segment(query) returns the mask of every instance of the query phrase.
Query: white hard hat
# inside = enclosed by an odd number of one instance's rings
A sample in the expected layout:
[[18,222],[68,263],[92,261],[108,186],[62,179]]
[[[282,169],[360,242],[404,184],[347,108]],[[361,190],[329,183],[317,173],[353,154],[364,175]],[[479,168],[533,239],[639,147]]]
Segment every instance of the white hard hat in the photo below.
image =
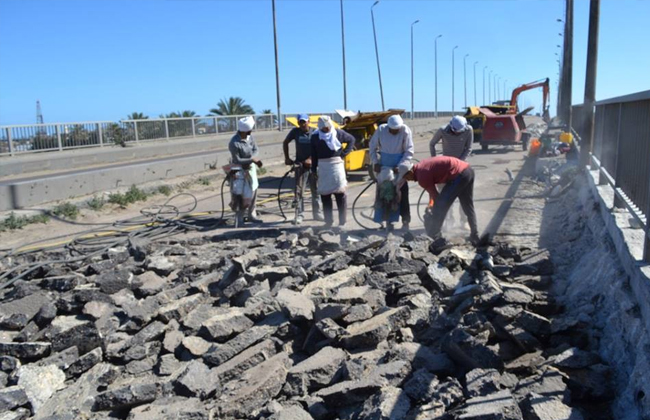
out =
[[388,119],[387,123],[389,128],[392,129],[397,129],[401,128],[404,124],[403,119],[398,115],[393,115],[388,118]]

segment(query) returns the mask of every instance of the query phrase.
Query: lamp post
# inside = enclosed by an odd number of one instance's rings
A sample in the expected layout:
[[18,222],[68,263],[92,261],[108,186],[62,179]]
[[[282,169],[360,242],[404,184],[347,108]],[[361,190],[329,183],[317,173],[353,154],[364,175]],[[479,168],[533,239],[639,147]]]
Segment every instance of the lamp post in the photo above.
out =
[[458,47],[459,46],[455,46],[452,50],[452,111],[451,109],[452,113],[453,114],[455,110],[455,75],[454,77],[455,69],[455,51]]
[[276,19],[275,4],[275,0],[272,0],[272,14],[273,18],[274,40],[275,62],[276,84],[276,97],[277,101],[278,123],[278,127],[279,131],[282,131],[281,106],[280,91],[279,68],[278,58],[277,37]]
[[476,106],[478,104],[477,99],[476,80],[476,66],[478,63],[478,61],[475,61],[473,65],[474,84],[474,102]]
[[507,79],[504,80],[504,81],[502,94],[505,100],[506,99],[507,99],[506,87],[507,83]]
[[411,120],[415,119],[414,118],[414,64],[413,33],[413,29],[414,25],[418,23],[420,21],[418,19],[411,24]]
[[469,55],[470,54],[466,54],[463,58],[464,79],[464,107],[467,108],[467,92],[466,73],[466,59]]
[[437,40],[442,37],[442,35],[438,35],[434,40],[434,46],[435,68],[435,116],[437,119],[438,115],[438,83],[437,74],[438,76],[437,67]]
[[347,109],[347,98],[346,75],[346,70],[345,51],[345,47],[344,24],[344,19],[343,0],[340,0],[341,18],[341,24],[342,46],[342,52],[343,74],[343,83],[344,105],[344,109],[348,110]]
[[377,41],[376,32],[373,9],[379,2],[379,0],[376,0],[371,7],[371,15],[373,30],[375,48],[378,74],[380,91],[382,110],[383,111],[385,110],[383,93],[383,89],[381,75],[379,59]]
[[488,74],[488,104],[491,104],[492,102],[492,85],[491,80],[492,82],[492,76],[493,70],[490,69],[490,70]]
[[486,104],[485,87],[485,70],[489,67],[485,66],[484,65],[483,72],[483,82],[482,86],[483,90],[483,103]]

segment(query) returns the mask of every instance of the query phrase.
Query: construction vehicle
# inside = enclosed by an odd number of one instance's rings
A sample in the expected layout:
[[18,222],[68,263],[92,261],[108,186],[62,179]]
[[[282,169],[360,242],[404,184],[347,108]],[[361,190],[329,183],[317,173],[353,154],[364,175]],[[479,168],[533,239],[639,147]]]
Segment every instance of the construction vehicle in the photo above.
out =
[[[547,78],[519,86],[512,91],[511,99],[508,101],[496,101],[490,105],[468,107],[465,117],[474,130],[474,142],[480,142],[485,150],[491,144],[499,144],[499,140],[504,144],[508,144],[519,143],[515,139],[519,136],[515,132],[514,124],[507,124],[511,127],[509,137],[502,139],[497,139],[493,138],[485,143],[487,146],[483,146],[483,138],[486,121],[489,116],[507,115],[514,116],[521,114],[521,119],[523,126],[520,130],[526,129],[523,123],[523,115],[525,115],[533,109],[532,107],[520,112],[518,106],[518,96],[525,91],[541,87],[543,90],[543,97],[542,116],[545,121],[549,121],[549,112],[548,105],[550,85],[549,79]],[[498,135],[505,135],[505,132]],[[516,124],[518,128],[520,124]]]
[[[390,109],[386,111],[376,112],[361,112],[355,113],[336,111],[343,118],[344,124],[341,125],[334,123],[334,127],[342,129],[354,136],[356,140],[354,150],[345,157],[344,163],[346,172],[360,171],[361,170],[367,171],[371,178],[374,179],[375,175],[370,164],[369,144],[372,136],[379,125],[387,122],[388,118],[393,115],[400,115],[406,111],[402,109]],[[310,121],[309,126],[314,129],[317,128],[318,115],[310,116]],[[297,127],[299,122],[294,117],[286,117],[287,122]]]

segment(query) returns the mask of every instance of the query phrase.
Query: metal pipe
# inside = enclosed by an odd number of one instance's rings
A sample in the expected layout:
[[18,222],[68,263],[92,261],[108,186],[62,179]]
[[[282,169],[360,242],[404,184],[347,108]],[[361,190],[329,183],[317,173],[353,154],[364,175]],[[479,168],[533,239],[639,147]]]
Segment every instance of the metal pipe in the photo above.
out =
[[482,85],[483,91],[483,104],[488,104],[486,103],[485,88],[485,70],[489,67],[485,66],[484,65],[483,72],[483,81]]
[[344,105],[344,109],[348,110],[347,109],[347,98],[346,75],[346,69],[345,50],[345,46],[344,23],[344,17],[343,0],[340,0],[341,18],[341,25],[342,47],[342,52],[343,74],[343,85]]
[[277,36],[276,13],[275,4],[275,0],[272,0],[273,29],[274,39],[275,66],[276,80],[276,90],[277,106],[278,122],[279,120],[278,129],[280,131],[282,131],[281,116],[281,102],[280,89],[279,68],[278,57]]
[[492,82],[491,84],[492,76],[492,70],[490,70],[488,74],[488,104],[491,104],[492,102]]
[[415,119],[414,118],[414,51],[413,46],[414,42],[413,37],[413,26],[419,22],[419,20],[415,20],[411,25],[411,81],[411,120]]
[[458,47],[459,46],[455,46],[452,50],[452,111],[452,115],[454,114],[455,110],[455,74],[454,76],[455,70],[455,51]]
[[380,2],[377,0],[371,7],[371,15],[373,30],[375,48],[378,74],[380,91],[382,111],[385,111],[383,91],[382,81],[380,67],[377,42],[376,31],[375,25],[373,8]]
[[561,86],[563,111],[561,115],[561,119],[569,129],[572,125],[571,116],[572,79],[573,45],[573,0],[566,0],[566,13],[564,39],[564,51],[562,63],[562,79]]
[[437,119],[438,115],[438,84],[437,57],[437,40],[442,37],[442,35],[438,35],[434,40],[434,46],[435,68],[435,116]]

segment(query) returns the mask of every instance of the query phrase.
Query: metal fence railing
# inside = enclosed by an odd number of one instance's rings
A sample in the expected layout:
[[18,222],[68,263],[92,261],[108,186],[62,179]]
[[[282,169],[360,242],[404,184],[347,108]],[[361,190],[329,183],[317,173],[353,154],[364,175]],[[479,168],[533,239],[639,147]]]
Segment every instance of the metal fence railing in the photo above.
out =
[[[237,120],[243,116],[210,116],[199,117],[123,120],[118,122],[100,121],[0,126],[0,156],[11,156],[29,153],[59,151],[89,147],[102,147],[107,145],[197,137],[237,132]],[[256,122],[254,131],[264,131],[277,130],[280,122],[284,130],[292,127],[285,119],[295,114],[283,114],[279,122],[276,114],[253,114]],[[328,115],[338,123],[342,123],[342,118],[336,113],[310,113],[310,115]],[[415,118],[433,118],[435,112],[415,112]],[[438,112],[439,116],[452,116],[452,112]],[[410,118],[410,113],[405,113],[404,118]]]
[[644,261],[650,262],[650,170],[650,91],[638,93],[597,102],[595,108],[595,119],[592,158],[592,164],[599,169],[599,185],[611,184],[615,191],[615,206],[628,209],[645,230]]

